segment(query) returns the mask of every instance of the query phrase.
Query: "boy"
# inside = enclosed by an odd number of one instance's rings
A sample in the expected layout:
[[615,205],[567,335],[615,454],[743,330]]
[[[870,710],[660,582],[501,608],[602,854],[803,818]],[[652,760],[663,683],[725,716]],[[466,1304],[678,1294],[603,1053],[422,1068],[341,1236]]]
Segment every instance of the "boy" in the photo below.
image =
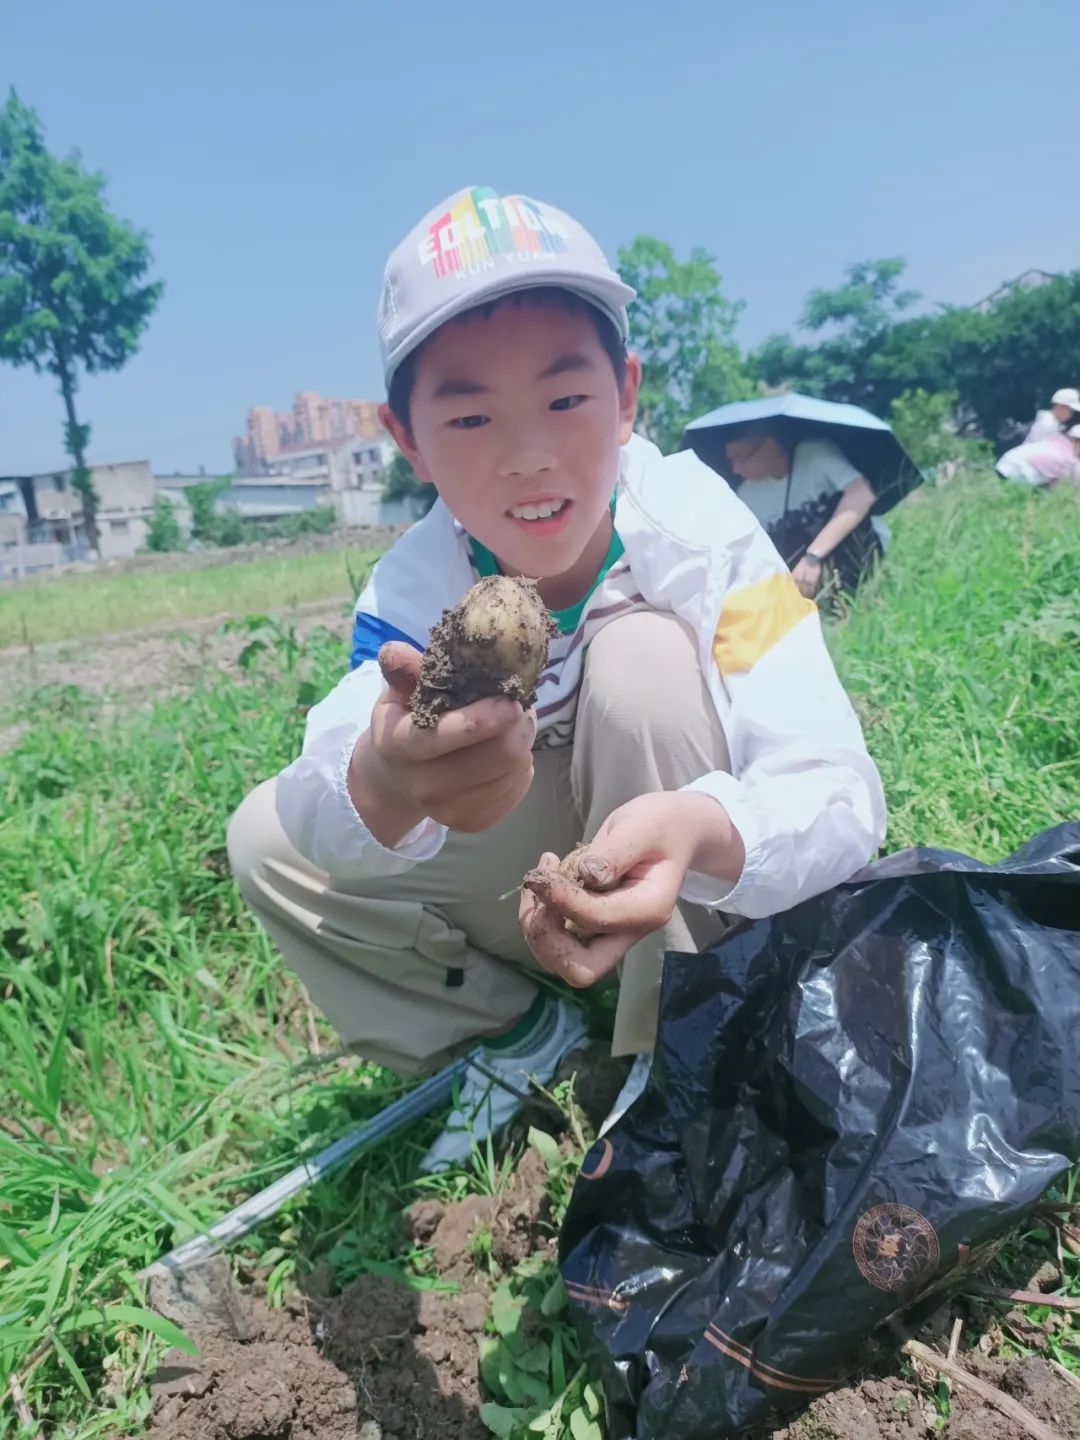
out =
[[[230,858],[244,897],[345,1041],[372,1060],[415,1075],[481,1042],[455,1112],[424,1162],[431,1170],[466,1158],[472,1142],[509,1119],[531,1077],[544,1084],[585,1033],[577,1007],[535,982],[538,967],[580,988],[621,970],[613,1050],[618,1056],[652,1052],[663,951],[700,949],[721,935],[729,916],[767,916],[846,879],[876,852],[886,823],[880,781],[824,647],[818,619],[757,522],[721,479],[688,452],[667,458],[633,432],[641,365],[627,350],[629,290],[578,223],[546,204],[474,187],[437,206],[400,245],[386,265],[379,330],[388,392],[382,421],[438,502],[380,561],[356,607],[351,673],[310,713],[301,758],[246,799],[230,826]],[[407,704],[431,626],[480,576],[498,572],[533,577],[559,628],[533,711],[495,697],[442,716],[434,731],[414,727]],[[584,838],[605,893],[584,894],[561,880],[556,859]],[[586,945],[563,927],[567,917],[598,936]],[[539,861],[542,874],[522,891],[522,876]]]

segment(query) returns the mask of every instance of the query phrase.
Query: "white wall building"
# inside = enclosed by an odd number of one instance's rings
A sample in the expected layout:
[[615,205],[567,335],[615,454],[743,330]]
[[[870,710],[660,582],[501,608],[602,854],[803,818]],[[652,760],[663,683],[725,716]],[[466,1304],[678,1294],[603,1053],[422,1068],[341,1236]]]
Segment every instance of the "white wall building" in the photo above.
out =
[[[94,558],[87,536],[82,495],[72,486],[70,470],[0,479],[0,489],[6,499],[0,509],[0,578],[18,577]],[[98,498],[97,517],[101,558],[107,560],[132,557],[143,547],[155,497],[154,478],[147,460],[90,466],[91,480]],[[17,506],[11,498],[16,489],[21,503]]]

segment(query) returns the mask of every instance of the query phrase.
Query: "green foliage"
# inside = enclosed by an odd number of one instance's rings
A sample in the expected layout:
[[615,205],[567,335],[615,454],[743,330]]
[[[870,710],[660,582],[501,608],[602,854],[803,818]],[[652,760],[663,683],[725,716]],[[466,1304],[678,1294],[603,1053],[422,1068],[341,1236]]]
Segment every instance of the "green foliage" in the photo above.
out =
[[686,262],[678,261],[670,245],[644,235],[619,252],[618,261],[621,277],[637,291],[637,298],[630,308],[631,346],[640,355],[644,370],[639,406],[639,428],[665,451],[677,449],[687,421],[721,404],[750,396],[755,391],[733,338],[741,304],[726,299],[714,261],[704,250],[695,248]]
[[249,526],[237,512],[232,510],[226,510],[215,516],[199,537],[208,543],[224,547],[231,547],[243,544],[249,535]]
[[28,643],[39,644],[121,632],[157,625],[181,625],[219,614],[279,611],[314,601],[351,603],[358,594],[376,551],[367,548],[324,550],[311,553],[268,552],[253,558],[237,558],[226,565],[194,563],[167,569],[144,567],[115,572],[69,573],[42,583],[0,586],[0,650]]
[[319,506],[313,509],[304,510],[284,517],[278,521],[251,526],[250,539],[269,538],[292,539],[308,534],[330,534],[337,526],[337,515],[332,506]]
[[904,315],[917,298],[914,292],[898,290],[904,262],[888,259],[849,268],[846,284],[835,290],[811,292],[801,323],[811,333],[827,332],[812,345],[784,335],[771,335],[750,358],[755,375],[768,386],[786,385],[820,397],[859,404],[884,417],[906,391],[956,394],[954,426],[962,436],[974,428],[994,443],[1013,442],[1058,386],[1080,384],[1080,270],[1035,288],[1013,290],[986,312],[950,307],[906,319]]
[[[116,706],[67,686],[4,696],[1,724],[26,723],[18,746],[0,755],[0,1031],[6,1100],[0,1143],[0,1395],[14,1372],[43,1433],[80,1440],[145,1431],[151,1401],[145,1379],[176,1335],[150,1318],[138,1273],[148,1262],[310,1153],[371,1116],[401,1090],[393,1076],[333,1052],[311,1059],[306,999],[240,901],[227,869],[223,838],[229,815],[252,785],[296,755],[307,709],[342,673],[342,635],[324,630],[302,639],[287,625],[245,621],[245,657],[233,672],[196,668],[188,692],[146,707]],[[881,573],[863,585],[847,619],[830,626],[829,643],[861,713],[891,801],[890,848],[930,842],[996,858],[1047,826],[1080,813],[1080,552],[1080,492],[1034,494],[979,472],[915,494],[894,514],[894,542]],[[488,1430],[518,1440],[600,1440],[602,1399],[582,1366],[560,1281],[548,1256],[533,1257],[497,1282],[481,1356]],[[422,1263],[401,1242],[401,1212],[435,1123],[428,1122],[314,1187],[236,1247],[238,1263],[279,1297],[317,1262],[329,1262],[337,1280]],[[117,584],[129,610],[152,610],[140,574],[30,588],[56,591],[73,628]],[[557,1224],[583,1144],[570,1119],[575,1151],[534,1130]],[[254,568],[278,597],[294,579],[261,565],[220,567],[245,606],[254,596],[237,577]],[[1064,1253],[1062,1291],[1080,1294],[1080,1260]],[[1048,1336],[1047,1353],[1076,1369],[1076,1349]],[[225,591],[206,601],[221,610]]]
[[751,359],[758,378],[771,387],[785,385],[823,398],[852,401],[884,414],[881,395],[871,380],[872,361],[886,344],[902,313],[919,299],[917,292],[899,288],[906,262],[898,258],[856,263],[848,268],[844,284],[834,289],[817,289],[808,296],[800,324],[805,331],[824,336],[813,345],[799,343],[784,333],[768,337]]
[[1036,288],[1014,290],[985,313],[966,312],[963,324],[952,322],[949,333],[951,358],[961,407],[974,417],[983,433],[990,438],[1016,440],[1015,430],[1028,424],[1037,408],[1045,406],[1054,390],[1062,386],[1080,386],[1080,269]]
[[957,397],[955,392],[930,393],[918,389],[904,392],[894,401],[888,418],[897,438],[924,473],[943,479],[950,478],[958,469],[982,467],[985,471],[992,459],[992,450],[987,441],[958,435],[956,427]]
[[847,622],[832,631],[829,640],[841,675],[863,719],[868,745],[881,770],[890,809],[889,849],[925,844],[956,848],[984,859],[1000,858],[1040,830],[1080,814],[1080,753],[1075,718],[1080,712],[1080,550],[1074,540],[1080,526],[1080,490],[1039,494],[981,471],[962,474],[946,486],[918,491],[889,517],[895,538],[882,568],[862,586]]
[[221,496],[229,487],[230,482],[227,477],[219,477],[195,484],[185,492],[191,512],[193,537],[198,540],[217,543],[213,538],[218,519],[217,504]]
[[184,548],[182,531],[176,515],[174,505],[164,496],[158,495],[155,500],[153,513],[147,526],[146,547],[151,552],[167,552],[178,551]]
[[331,506],[321,506],[289,515],[272,522],[246,520],[234,510],[218,508],[219,501],[232,483],[230,477],[220,477],[191,486],[186,493],[191,508],[193,537],[202,544],[229,547],[278,539],[294,539],[306,534],[328,534],[337,526],[337,514]]
[[435,487],[420,480],[406,457],[399,452],[394,455],[383,485],[383,499],[389,502],[406,500],[418,515],[424,515],[429,511],[438,497]]
[[830,328],[854,346],[864,346],[881,335],[893,325],[899,315],[919,299],[918,292],[898,289],[907,262],[900,257],[855,263],[848,268],[844,285],[834,289],[817,289],[810,292],[801,321],[803,328],[815,332]]
[[481,1406],[480,1417],[490,1433],[507,1440],[604,1440],[599,1420],[601,1406],[598,1390],[587,1382],[574,1333],[564,1319],[568,1300],[554,1261],[531,1255],[494,1289],[488,1333],[480,1343],[480,1374],[491,1400]]
[[78,154],[62,160],[48,152],[38,115],[11,90],[0,115],[0,361],[51,373],[58,381],[66,408],[65,447],[75,463],[74,484],[84,498],[84,517],[92,546],[97,549],[96,500],[85,459],[90,427],[77,421],[74,405],[80,367],[88,373],[120,369],[133,354],[162,293],[162,283],[144,280],[152,261],[146,236],[111,214],[104,202],[105,176],[85,169]]

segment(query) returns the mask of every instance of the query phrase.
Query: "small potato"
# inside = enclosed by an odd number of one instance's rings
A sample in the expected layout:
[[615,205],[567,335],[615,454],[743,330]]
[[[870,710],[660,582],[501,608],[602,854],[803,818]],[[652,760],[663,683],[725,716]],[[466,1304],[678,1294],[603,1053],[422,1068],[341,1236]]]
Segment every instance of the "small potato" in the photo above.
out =
[[423,729],[436,725],[439,714],[462,707],[486,696],[507,695],[528,707],[534,702],[536,687],[548,660],[549,640],[557,630],[532,581],[514,577],[495,576],[482,579],[434,626],[411,703],[414,722]]
[[[595,874],[588,865],[589,846],[580,842],[574,849],[560,861],[560,871],[577,885],[588,890],[598,890],[605,888],[598,884]],[[567,931],[580,940],[587,941],[592,938],[574,922],[568,919],[563,922]]]
[[[588,844],[580,843],[561,860],[559,866],[560,872],[575,885],[586,890],[598,892],[614,888],[615,882],[609,878],[602,880],[598,876],[596,862],[590,859],[590,850]],[[537,889],[542,894],[546,893],[545,872],[539,868],[528,872],[522,883],[528,888]],[[567,932],[585,944],[594,937],[569,919],[564,919],[564,927]],[[600,876],[605,875],[605,868],[600,868]]]

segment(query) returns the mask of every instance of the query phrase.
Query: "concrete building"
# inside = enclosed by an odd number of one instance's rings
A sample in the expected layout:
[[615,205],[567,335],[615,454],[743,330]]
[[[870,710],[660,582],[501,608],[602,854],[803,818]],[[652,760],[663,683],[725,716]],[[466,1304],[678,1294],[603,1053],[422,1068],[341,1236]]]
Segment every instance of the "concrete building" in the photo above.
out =
[[374,402],[356,399],[328,399],[315,392],[297,392],[291,411],[277,412],[266,406],[251,406],[246,418],[244,435],[234,440],[234,452],[238,476],[251,477],[264,473],[271,462],[291,452],[307,451],[328,446],[335,447],[346,441],[378,439],[384,433],[378,418],[378,405]]
[[[385,476],[396,449],[388,437],[384,435],[361,441],[353,439],[323,446],[288,451],[268,463],[266,481],[281,481],[327,488],[317,503],[333,503],[343,524],[354,526],[404,523],[413,517],[408,507],[395,502],[384,502],[382,493]],[[253,480],[245,478],[242,483],[250,484]]]
[[21,578],[23,573],[24,553],[28,548],[27,518],[21,490],[15,479],[0,479],[0,579]]
[[[414,508],[403,502],[386,502],[383,498],[384,477],[396,451],[392,441],[383,433],[368,439],[351,438],[304,447],[295,446],[265,462],[259,474],[234,476],[217,497],[215,507],[219,513],[230,511],[252,521],[272,521],[320,507],[333,506],[341,523],[347,526],[388,525],[407,523],[416,517]],[[186,504],[186,493],[192,486],[209,482],[216,477],[177,474],[156,476],[157,491],[179,505]],[[177,510],[183,529],[186,518]]]
[[[5,568],[22,576],[94,558],[87,536],[82,495],[72,486],[70,470],[32,475],[0,478],[0,487],[6,496],[2,511],[5,522],[0,534]],[[129,558],[143,547],[155,497],[154,478],[147,460],[90,466],[93,487],[98,497],[97,521],[102,560]],[[21,513],[13,522],[18,510],[11,498],[13,486],[19,492]],[[16,539],[15,530],[21,527],[21,533]]]

